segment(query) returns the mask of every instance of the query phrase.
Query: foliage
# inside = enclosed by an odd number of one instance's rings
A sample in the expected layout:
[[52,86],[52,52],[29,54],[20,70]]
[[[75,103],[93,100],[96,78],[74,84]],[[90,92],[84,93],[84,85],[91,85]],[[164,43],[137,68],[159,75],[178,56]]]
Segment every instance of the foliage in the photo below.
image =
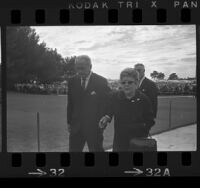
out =
[[171,73],[169,76],[168,80],[178,80],[178,75],[175,73]]
[[150,75],[152,79],[164,79],[165,75],[165,74],[161,72],[153,71]]
[[36,80],[39,83],[52,83],[57,81],[61,81],[67,78],[68,73],[73,74],[73,67],[74,57],[63,58],[57,51],[57,49],[52,49],[47,47],[45,42],[40,42],[39,36],[37,35],[35,30],[30,27],[7,27],[7,35],[6,40],[7,42],[6,47],[7,55],[6,59],[7,63],[7,83],[8,89],[13,87],[15,83],[31,83]]

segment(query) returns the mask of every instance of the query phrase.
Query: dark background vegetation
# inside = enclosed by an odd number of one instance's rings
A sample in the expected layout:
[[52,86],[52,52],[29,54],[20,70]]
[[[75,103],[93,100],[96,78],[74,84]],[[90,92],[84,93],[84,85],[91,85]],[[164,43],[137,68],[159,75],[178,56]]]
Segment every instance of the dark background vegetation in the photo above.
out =
[[39,37],[36,33],[35,30],[29,27],[7,27],[7,34],[6,38],[7,44],[6,43],[7,51],[7,85],[8,89],[12,89],[15,83],[30,83],[37,80],[37,83],[45,83],[49,84],[57,81],[62,81],[68,78],[69,76],[74,74],[74,63],[75,57],[68,57],[64,58],[58,53],[56,49],[48,48],[45,42],[39,43]]

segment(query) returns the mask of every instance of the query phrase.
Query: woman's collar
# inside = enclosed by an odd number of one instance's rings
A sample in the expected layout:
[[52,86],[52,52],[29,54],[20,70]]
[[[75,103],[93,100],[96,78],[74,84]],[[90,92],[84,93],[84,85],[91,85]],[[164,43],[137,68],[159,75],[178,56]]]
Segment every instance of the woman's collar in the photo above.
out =
[[130,100],[134,99],[138,100],[139,99],[140,100],[139,94],[139,90],[136,89],[135,94],[133,97],[129,98],[128,99],[123,91],[120,91],[119,94],[119,98],[121,99],[125,99]]

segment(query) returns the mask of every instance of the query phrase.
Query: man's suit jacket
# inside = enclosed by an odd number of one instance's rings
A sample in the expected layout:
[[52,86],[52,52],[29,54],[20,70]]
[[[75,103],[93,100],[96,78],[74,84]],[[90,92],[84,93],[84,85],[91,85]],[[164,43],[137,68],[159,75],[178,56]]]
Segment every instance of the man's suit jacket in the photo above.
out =
[[139,90],[143,92],[146,96],[148,96],[151,102],[154,116],[154,118],[156,118],[157,112],[157,102],[158,104],[157,100],[158,101],[157,97],[158,99],[158,90],[155,83],[147,78],[145,76],[145,78],[139,88]]
[[69,80],[68,85],[68,94],[67,117],[67,121],[71,126],[71,133],[77,132],[77,131],[81,130],[85,132],[87,134],[93,134],[92,132],[99,130],[98,125],[99,121],[104,114],[106,109],[108,97],[110,90],[108,86],[107,80],[103,77],[94,73],[92,73],[88,83],[87,87],[84,91],[81,86],[81,81],[80,77],[76,76],[75,76]]

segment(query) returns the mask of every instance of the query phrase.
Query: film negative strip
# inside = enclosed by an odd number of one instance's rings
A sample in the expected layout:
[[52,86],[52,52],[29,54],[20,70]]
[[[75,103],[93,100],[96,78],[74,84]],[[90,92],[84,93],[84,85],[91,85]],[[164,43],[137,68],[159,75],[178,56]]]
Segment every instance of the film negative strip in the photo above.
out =
[[62,177],[66,178],[77,177],[127,177],[131,179],[138,177],[185,177],[200,176],[199,151],[198,107],[197,102],[199,90],[198,86],[200,27],[200,5],[198,0],[59,0],[30,1],[26,0],[17,1],[13,0],[7,0],[0,3],[1,51],[1,83],[0,178],[27,177],[47,178]]

